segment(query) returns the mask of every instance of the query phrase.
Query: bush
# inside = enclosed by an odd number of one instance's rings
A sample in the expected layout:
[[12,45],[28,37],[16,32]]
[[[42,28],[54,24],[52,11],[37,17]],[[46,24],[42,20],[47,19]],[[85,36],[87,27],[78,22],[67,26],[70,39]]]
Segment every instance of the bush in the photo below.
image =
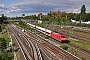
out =
[[85,58],[81,57],[81,60],[87,60]]
[[68,46],[64,45],[62,45],[59,47],[65,50],[69,49],[68,48]]
[[76,56],[76,51],[72,51],[71,53]]

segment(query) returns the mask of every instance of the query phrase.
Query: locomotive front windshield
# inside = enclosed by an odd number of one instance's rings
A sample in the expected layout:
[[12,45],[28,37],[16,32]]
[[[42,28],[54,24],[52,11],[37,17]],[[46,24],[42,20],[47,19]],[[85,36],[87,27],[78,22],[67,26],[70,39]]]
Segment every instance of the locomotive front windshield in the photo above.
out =
[[65,36],[61,36],[61,38],[65,38]]

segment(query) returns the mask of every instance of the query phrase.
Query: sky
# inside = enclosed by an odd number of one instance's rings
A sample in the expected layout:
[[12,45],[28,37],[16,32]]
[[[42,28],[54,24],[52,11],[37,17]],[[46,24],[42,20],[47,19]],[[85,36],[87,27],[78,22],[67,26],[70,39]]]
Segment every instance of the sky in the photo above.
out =
[[54,12],[58,11],[59,9],[60,12],[75,13],[80,13],[80,12],[82,5],[85,5],[86,9],[86,12],[90,12],[90,0],[0,0],[0,14],[3,14],[8,17],[22,16],[22,14],[25,14],[26,16],[30,15],[34,15],[38,12],[41,12],[42,14],[46,14],[51,11]]

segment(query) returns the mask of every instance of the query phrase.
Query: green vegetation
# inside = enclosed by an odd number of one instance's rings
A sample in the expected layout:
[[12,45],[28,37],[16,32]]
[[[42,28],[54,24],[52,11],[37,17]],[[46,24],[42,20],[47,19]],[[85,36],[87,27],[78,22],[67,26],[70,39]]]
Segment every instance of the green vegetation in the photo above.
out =
[[90,53],[90,43],[78,41],[69,39],[70,41],[70,43],[69,44],[73,46],[81,49],[85,51]]
[[23,22],[13,22],[14,24],[19,26],[27,30],[33,31],[33,29],[28,26]]
[[7,17],[6,16],[2,16],[1,18],[0,16],[0,24],[1,24],[4,22],[2,21],[7,19]]
[[83,57],[79,58],[82,60],[87,60]]
[[73,51],[70,53],[76,56],[76,51]]
[[36,32],[36,33],[46,39],[49,39],[49,37],[37,31]]
[[[10,38],[8,37],[10,37],[9,34],[9,30],[7,25],[5,24],[1,24],[0,26],[1,26],[0,39],[0,60],[13,60],[14,58],[13,52],[12,51],[12,47],[9,47]],[[11,49],[9,51],[6,49]]]
[[79,37],[79,36],[87,39],[90,39],[90,35],[88,34],[81,33],[75,32],[72,34],[75,35]]
[[38,34],[41,36],[46,39],[49,39],[49,37],[43,34]]
[[14,55],[11,53],[3,52],[5,53],[0,53],[0,60],[14,60]]
[[[9,45],[7,40],[3,39],[5,38],[0,38],[0,60],[13,60],[14,58],[14,56],[12,52],[11,54],[12,50],[8,51],[7,48],[9,48],[8,45]],[[11,47],[10,48],[11,50]]]
[[59,47],[65,50],[69,49],[68,48],[68,46],[64,45],[62,45]]
[[7,25],[5,24],[1,24],[2,28],[1,26],[2,30],[0,33],[0,37],[2,38],[5,38],[6,40],[10,40],[9,37],[9,30]]
[[46,39],[49,39],[49,37],[47,36],[42,36]]
[[1,52],[5,51],[3,50],[7,48],[7,44],[5,39],[4,38],[0,38],[0,48]]
[[86,9],[84,4],[81,8],[81,14],[85,14],[86,13]]

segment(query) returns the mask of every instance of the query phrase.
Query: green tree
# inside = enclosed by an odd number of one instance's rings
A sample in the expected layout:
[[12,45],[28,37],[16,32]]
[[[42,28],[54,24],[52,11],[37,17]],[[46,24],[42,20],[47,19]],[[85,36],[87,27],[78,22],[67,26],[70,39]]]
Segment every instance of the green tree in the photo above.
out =
[[81,14],[86,14],[86,9],[84,4],[81,8]]
[[13,60],[14,59],[14,55],[13,54],[5,53],[7,52],[3,53],[0,53],[0,60]]
[[0,23],[3,23],[3,20],[6,20],[8,18],[6,16],[2,16],[1,18],[0,16]]
[[59,47],[65,50],[69,49],[68,48],[68,46],[64,45],[62,45]]
[[0,27],[0,33],[2,30],[1,25]]
[[86,14],[82,14],[82,18],[81,16],[82,20],[86,21],[85,20],[87,19]]
[[86,15],[86,19],[89,20],[90,20],[90,13],[87,13]]
[[81,18],[80,14],[77,14],[74,16],[75,20],[80,20]]
[[63,13],[62,16],[62,17],[66,17],[67,13]]
[[52,12],[50,11],[47,15],[51,17],[53,16]]
[[56,19],[56,20],[59,24],[61,22],[61,18],[58,16]]
[[4,38],[0,38],[0,43],[1,41],[0,46],[1,52],[5,51],[3,50],[7,48],[7,44],[5,39]]
[[55,12],[51,13],[53,14],[54,21],[56,17],[56,13]]
[[75,19],[75,15],[77,14],[73,13],[69,13],[67,14],[68,16],[68,20]]

